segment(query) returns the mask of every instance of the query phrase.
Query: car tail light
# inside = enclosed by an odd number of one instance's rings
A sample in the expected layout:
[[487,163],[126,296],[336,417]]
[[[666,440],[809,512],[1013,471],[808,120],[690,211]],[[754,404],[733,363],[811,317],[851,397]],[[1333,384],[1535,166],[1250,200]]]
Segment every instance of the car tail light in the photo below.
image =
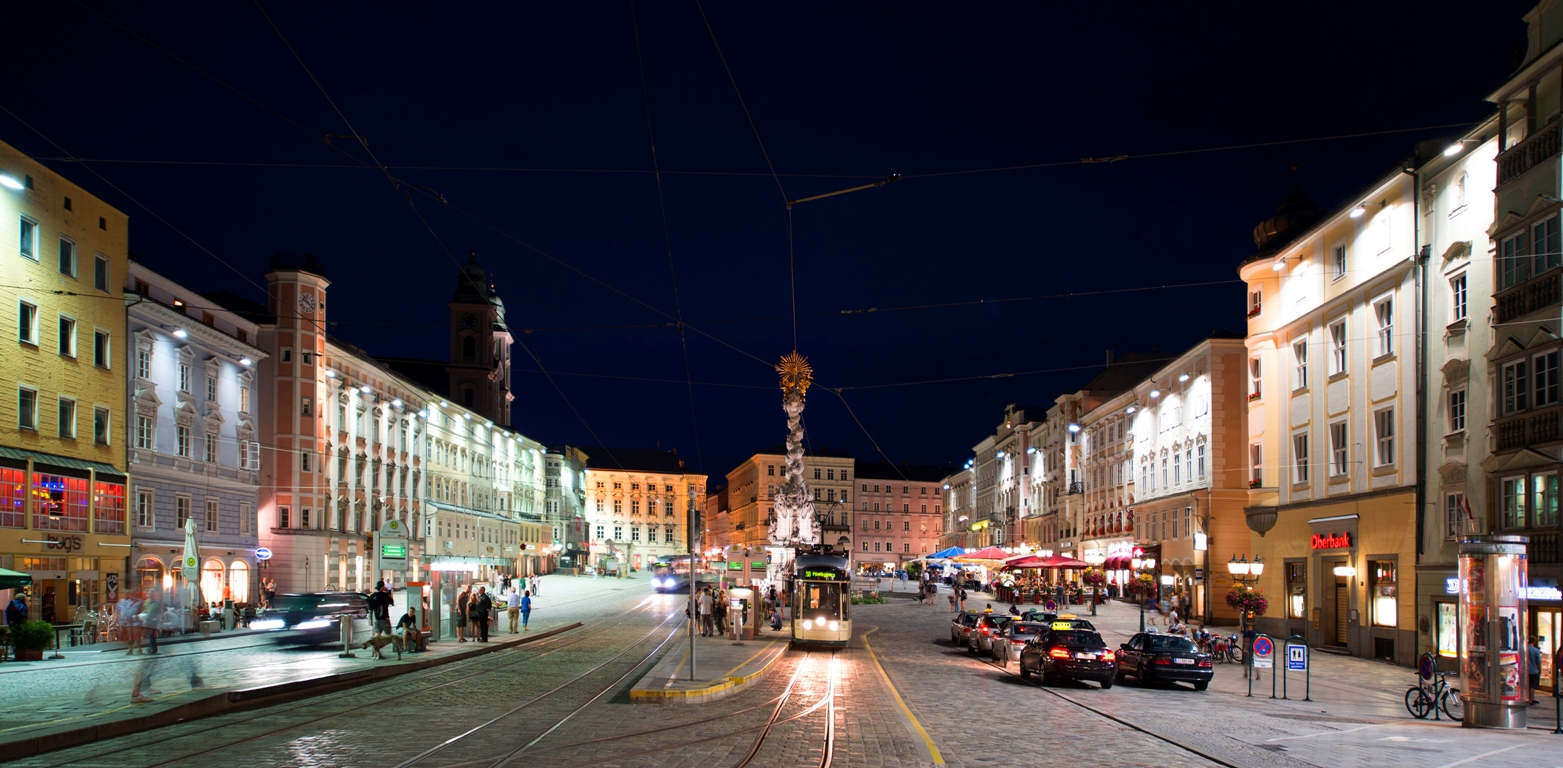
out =
[[1070,657],[1070,654],[1068,650],[1064,648],[1053,648],[1049,650],[1049,656],[1053,658],[1066,659]]
[[1017,639],[1012,639],[1011,642],[1014,645],[1023,645],[1027,642],[1025,640]]
[[1212,659],[1207,658],[1198,660],[1198,667],[1205,668],[1213,668],[1213,664]]
[[1106,661],[1113,661],[1117,658],[1115,652],[1111,650],[1106,650],[1101,655],[1101,660]]
[[981,629],[981,633],[985,636],[991,634],[991,630],[985,627]]

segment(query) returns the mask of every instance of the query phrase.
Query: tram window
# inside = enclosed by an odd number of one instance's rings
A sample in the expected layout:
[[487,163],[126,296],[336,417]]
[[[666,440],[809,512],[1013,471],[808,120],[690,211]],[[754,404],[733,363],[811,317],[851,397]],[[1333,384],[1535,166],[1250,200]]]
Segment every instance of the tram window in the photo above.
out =
[[805,610],[813,611],[817,610],[826,615],[835,616],[841,611],[841,595],[839,585],[829,584],[809,583],[805,585],[803,602]]

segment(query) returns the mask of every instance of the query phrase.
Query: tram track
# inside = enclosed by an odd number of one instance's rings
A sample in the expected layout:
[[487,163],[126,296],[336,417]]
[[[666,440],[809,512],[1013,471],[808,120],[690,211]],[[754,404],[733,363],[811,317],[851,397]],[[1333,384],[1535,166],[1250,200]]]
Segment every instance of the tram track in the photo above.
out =
[[[638,615],[660,611],[660,606],[648,601],[629,608],[610,619],[591,626],[586,632],[562,639],[555,637],[497,652],[503,654],[517,653],[517,657],[495,665],[492,657],[483,656],[457,661],[422,672],[413,673],[408,679],[385,681],[390,684],[426,681],[445,677],[452,673],[470,672],[461,676],[386,696],[370,702],[285,725],[268,731],[145,765],[140,768],[159,768],[315,725],[361,711],[400,702],[405,699],[473,680],[477,677],[553,654],[602,635]],[[164,734],[155,729],[145,738],[110,749],[49,764],[43,768],[60,768],[155,746],[164,747],[171,742],[187,739],[211,740],[212,734],[210,730],[195,730],[181,734]],[[313,706],[364,695],[364,688],[356,688],[309,699],[305,704]],[[676,613],[659,622],[657,628],[664,626]],[[541,648],[541,653],[528,653]]]

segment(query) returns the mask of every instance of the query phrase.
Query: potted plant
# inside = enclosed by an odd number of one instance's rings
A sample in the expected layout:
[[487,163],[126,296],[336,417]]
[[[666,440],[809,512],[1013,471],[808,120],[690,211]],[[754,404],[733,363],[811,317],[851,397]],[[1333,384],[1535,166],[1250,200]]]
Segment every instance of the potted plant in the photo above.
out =
[[1099,587],[1105,583],[1105,578],[1103,573],[1099,570],[1093,568],[1087,570],[1082,573],[1081,578],[1082,583],[1092,587]]
[[30,620],[12,628],[12,639],[17,661],[38,661],[43,659],[43,651],[52,647],[55,642],[55,631],[52,625],[42,620]]
[[1250,617],[1265,615],[1268,605],[1267,600],[1262,591],[1244,584],[1239,583],[1233,585],[1227,594],[1226,599],[1229,606]]
[[1263,487],[1263,481],[1259,479],[1251,479],[1248,484],[1248,488],[1253,489],[1257,489]]

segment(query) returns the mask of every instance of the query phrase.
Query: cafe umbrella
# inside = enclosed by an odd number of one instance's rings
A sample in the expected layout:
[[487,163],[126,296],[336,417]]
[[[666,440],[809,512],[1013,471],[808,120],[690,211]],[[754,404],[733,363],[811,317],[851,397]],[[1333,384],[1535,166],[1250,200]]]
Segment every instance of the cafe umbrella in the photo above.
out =
[[0,590],[14,589],[30,585],[32,582],[32,577],[28,574],[0,568]]

